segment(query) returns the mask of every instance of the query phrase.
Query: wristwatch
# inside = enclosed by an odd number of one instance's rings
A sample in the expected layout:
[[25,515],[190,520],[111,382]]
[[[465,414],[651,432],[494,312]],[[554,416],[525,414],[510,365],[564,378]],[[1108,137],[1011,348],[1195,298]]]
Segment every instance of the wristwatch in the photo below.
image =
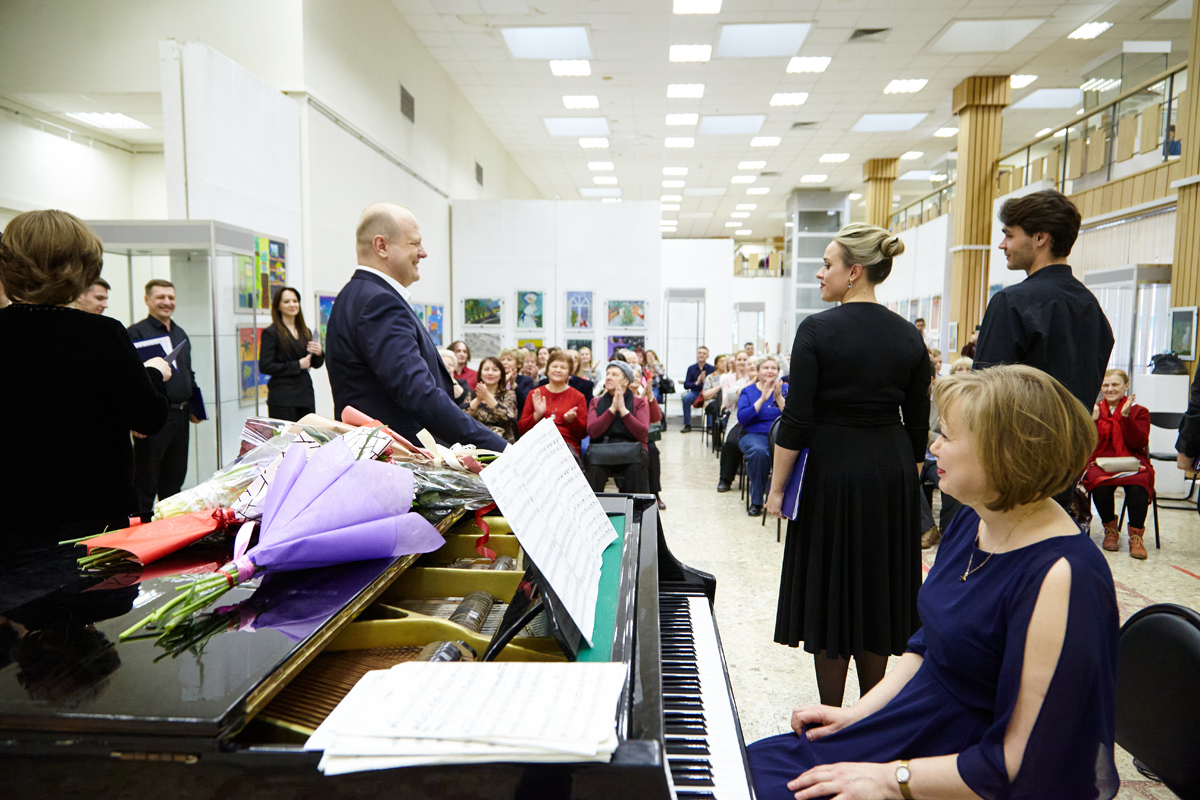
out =
[[906,800],[914,800],[907,782],[911,779],[911,773],[908,760],[901,760],[895,772],[895,776],[902,796]]

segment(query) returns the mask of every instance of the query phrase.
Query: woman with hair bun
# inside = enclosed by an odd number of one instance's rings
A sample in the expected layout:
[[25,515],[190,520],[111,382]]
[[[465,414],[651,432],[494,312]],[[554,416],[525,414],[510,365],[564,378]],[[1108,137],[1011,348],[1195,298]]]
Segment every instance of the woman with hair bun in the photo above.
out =
[[778,430],[767,511],[780,517],[785,484],[801,448],[810,449],[797,518],[788,524],[774,641],[813,653],[821,703],[841,707],[850,657],[854,657],[862,696],[884,677],[889,655],[901,655],[909,638],[920,625],[915,601],[921,584],[919,472],[925,457],[929,419],[930,359],[919,331],[875,300],[875,286],[887,278],[894,257],[904,252],[904,243],[883,228],[857,223],[842,228],[825,250],[823,267],[817,272],[823,300],[841,305],[803,319],[792,348],[790,388]]

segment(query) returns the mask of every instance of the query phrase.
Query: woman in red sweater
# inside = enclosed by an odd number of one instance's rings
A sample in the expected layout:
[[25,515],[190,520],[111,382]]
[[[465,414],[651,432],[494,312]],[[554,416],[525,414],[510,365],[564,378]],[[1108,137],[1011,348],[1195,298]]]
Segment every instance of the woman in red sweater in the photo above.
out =
[[[1092,416],[1096,422],[1099,440],[1083,478],[1084,489],[1090,493],[1104,527],[1103,550],[1115,551],[1119,550],[1119,524],[1115,509],[1115,487],[1120,486],[1124,488],[1129,516],[1129,547],[1132,558],[1145,559],[1148,555],[1143,543],[1146,516],[1154,481],[1154,472],[1147,453],[1151,417],[1146,407],[1134,405],[1135,396],[1125,397],[1129,380],[1124,370],[1112,369],[1106,372],[1101,388],[1102,399],[1094,407]],[[1137,469],[1129,469],[1133,465],[1107,464],[1108,469],[1102,468],[1103,458],[1136,458]]]
[[547,416],[553,419],[565,441],[578,459],[580,455],[581,441],[587,434],[587,401],[579,391],[569,386],[568,382],[573,366],[573,360],[566,351],[560,350],[550,356],[545,367],[549,383],[534,389],[526,397],[518,428],[522,435]]

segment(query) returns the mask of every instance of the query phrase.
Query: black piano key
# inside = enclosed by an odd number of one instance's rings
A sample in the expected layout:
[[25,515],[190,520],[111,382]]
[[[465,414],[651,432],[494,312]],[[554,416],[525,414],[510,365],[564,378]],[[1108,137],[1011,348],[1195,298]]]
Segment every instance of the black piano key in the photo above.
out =
[[697,787],[715,786],[713,778],[701,776],[689,777],[688,776],[676,778],[673,775],[673,781],[676,786]]
[[700,789],[686,789],[681,790],[676,793],[677,800],[714,800],[715,796],[713,792]]
[[667,755],[710,755],[710,752],[706,744],[689,744],[678,742],[674,743],[668,742],[665,747]]
[[664,726],[664,732],[670,734],[702,736],[707,733],[705,725],[672,725],[668,724]]

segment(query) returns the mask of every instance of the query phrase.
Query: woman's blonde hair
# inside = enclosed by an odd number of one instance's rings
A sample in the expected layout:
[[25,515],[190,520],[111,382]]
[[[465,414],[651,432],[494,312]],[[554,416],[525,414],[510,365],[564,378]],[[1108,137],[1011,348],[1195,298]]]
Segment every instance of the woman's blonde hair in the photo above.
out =
[[1105,378],[1116,376],[1121,378],[1124,383],[1127,387],[1130,381],[1128,374],[1124,370],[1118,369],[1109,369],[1104,374]]
[[961,367],[965,367],[967,372],[971,371],[973,367],[973,361],[970,357],[962,356],[951,363],[951,374],[954,374]]
[[763,363],[770,361],[774,363],[781,373],[783,369],[783,365],[780,357],[773,354],[765,354],[754,359],[754,362],[756,369],[760,368]]
[[1040,370],[1022,365],[1007,365],[969,373],[953,374],[934,383],[933,398],[943,420],[951,413],[970,437],[987,481],[996,496],[984,505],[991,511],[1004,511],[1057,495],[1077,482],[1097,442],[1097,431],[1090,415],[1060,382]]
[[842,251],[848,268],[856,264],[862,265],[867,279],[873,285],[885,280],[891,272],[893,258],[903,253],[905,249],[903,241],[886,229],[864,223],[852,223],[841,228],[833,238]]

